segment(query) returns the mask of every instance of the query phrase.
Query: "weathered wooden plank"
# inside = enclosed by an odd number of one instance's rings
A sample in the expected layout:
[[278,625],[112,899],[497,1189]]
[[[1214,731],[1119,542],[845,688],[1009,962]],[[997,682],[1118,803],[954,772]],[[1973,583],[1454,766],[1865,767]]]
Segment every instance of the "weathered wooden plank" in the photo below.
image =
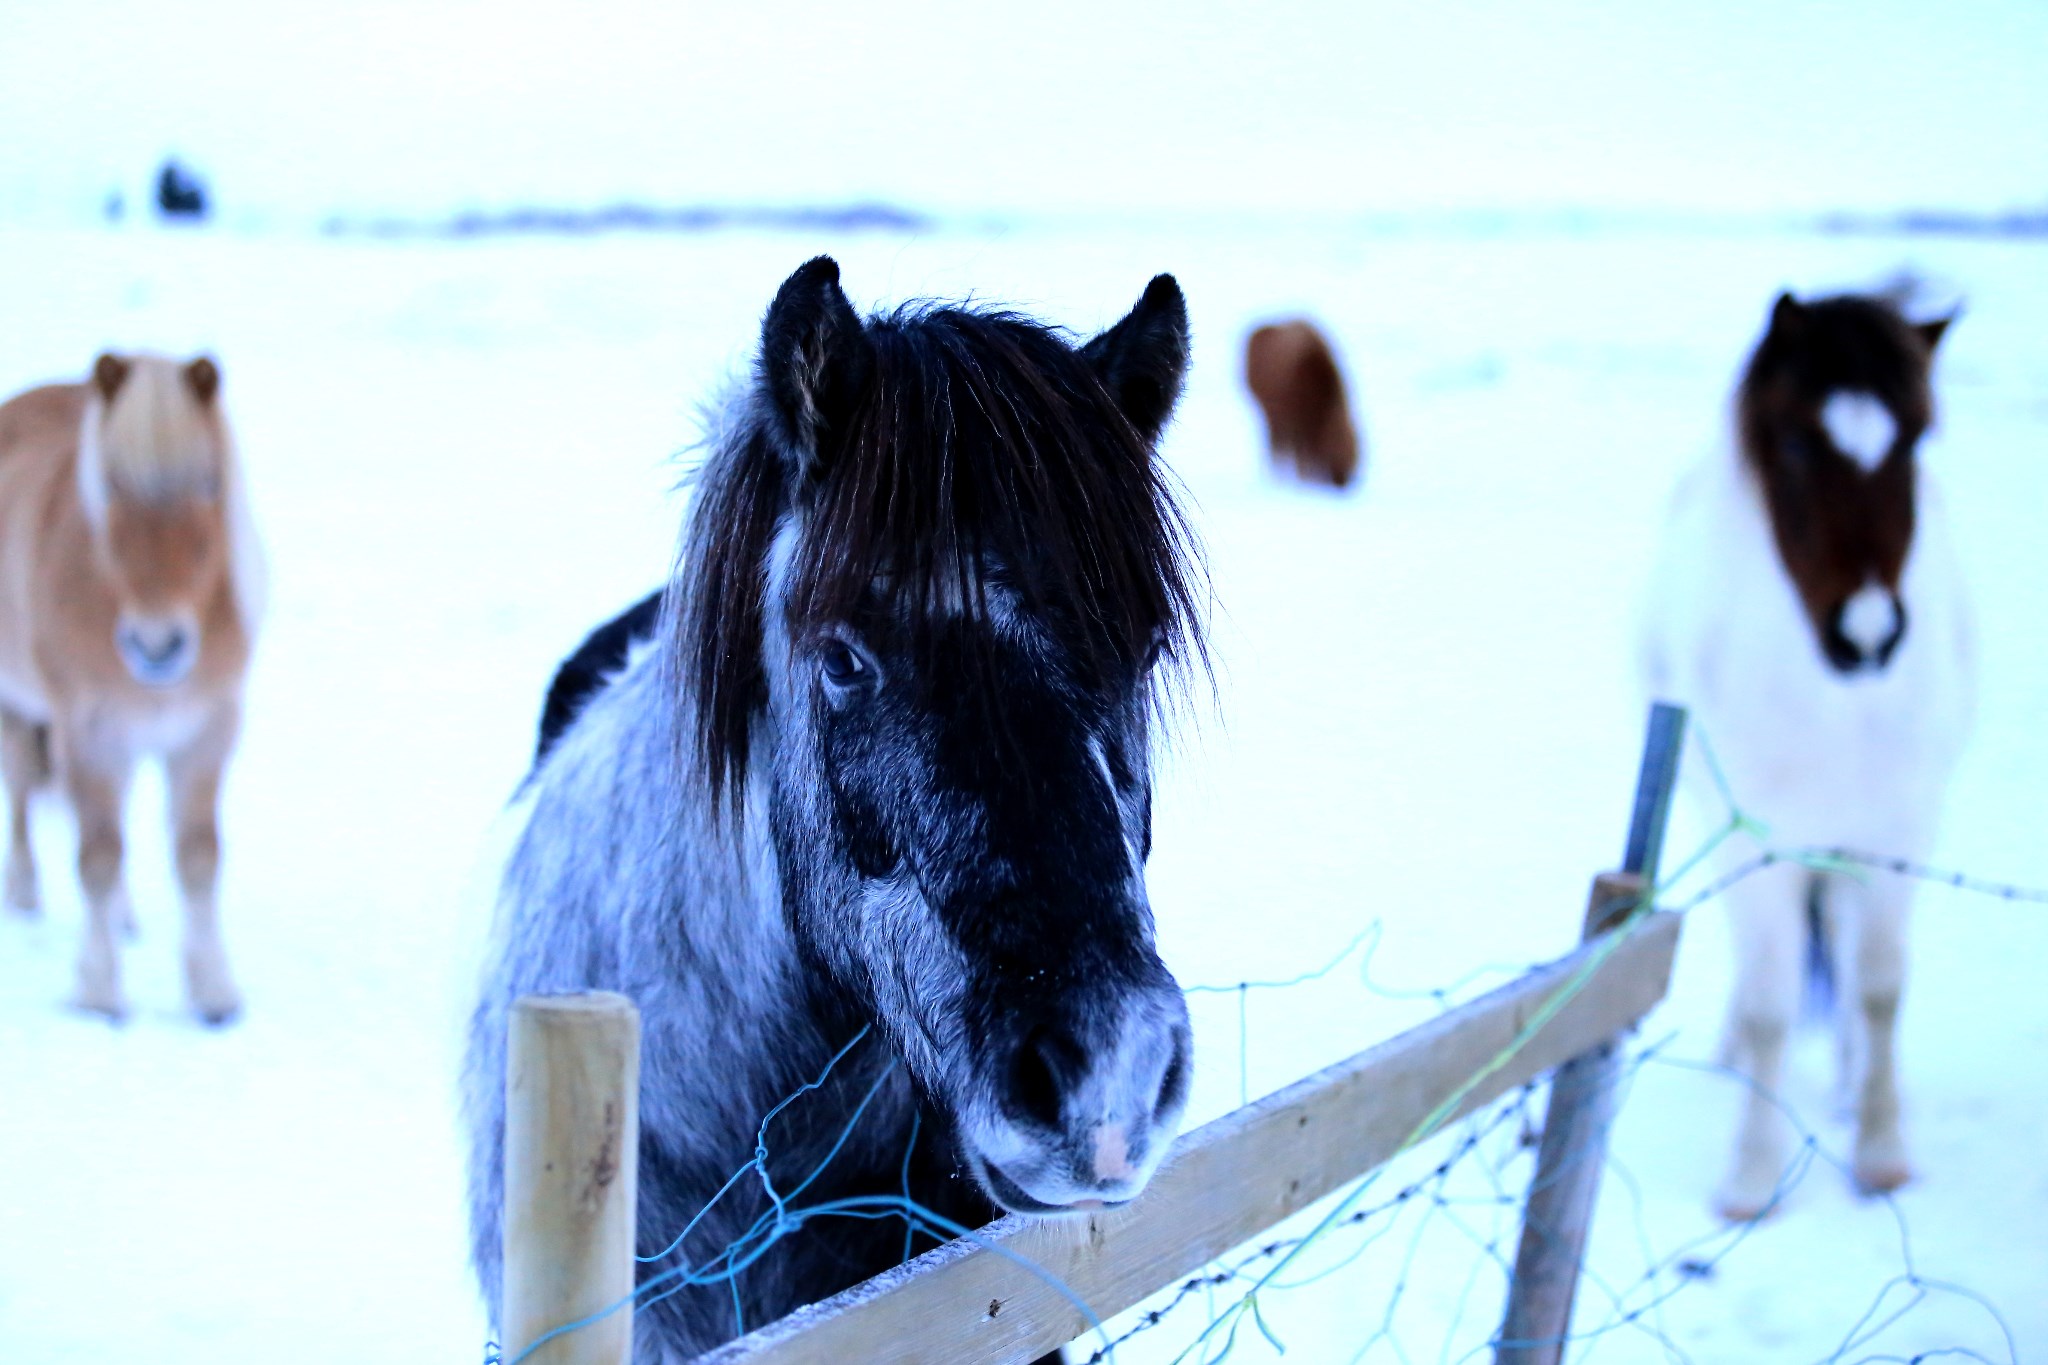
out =
[[634,1238],[637,1197],[640,1019],[632,1000],[616,993],[520,996],[510,1014],[507,1067],[502,1327],[506,1361],[544,1341],[525,1358],[529,1365],[625,1365],[632,1359],[633,1315],[621,1310],[571,1332],[554,1335],[554,1329],[599,1313],[631,1295],[635,1277]]
[[[1027,1361],[1089,1331],[1088,1320],[1057,1287],[1017,1261],[1040,1266],[1106,1320],[1394,1156],[1425,1121],[1443,1109],[1442,1124],[1463,1116],[1638,1021],[1665,995],[1678,936],[1678,917],[1660,913],[1635,922],[1619,941],[1597,940],[1559,961],[1185,1135],[1143,1196],[1129,1207],[1071,1220],[1002,1219],[981,1230],[980,1241],[957,1240],[821,1303],[805,1308],[703,1358],[707,1365],[828,1365],[857,1360],[943,1365]],[[1500,1059],[1547,1005],[1589,969],[1578,990],[1509,1057]]]

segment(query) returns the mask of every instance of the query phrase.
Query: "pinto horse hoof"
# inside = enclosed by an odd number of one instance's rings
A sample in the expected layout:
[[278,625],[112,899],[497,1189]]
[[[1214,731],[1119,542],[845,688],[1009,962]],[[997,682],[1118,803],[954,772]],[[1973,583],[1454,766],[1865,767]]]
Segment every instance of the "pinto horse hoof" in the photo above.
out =
[[1718,1198],[1714,1202],[1714,1213],[1725,1222],[1734,1225],[1762,1222],[1772,1211],[1773,1206],[1767,1202],[1760,1205]]
[[1854,1166],[1853,1179],[1857,1193],[1867,1197],[1876,1197],[1890,1194],[1910,1182],[1912,1175],[1910,1167],[1902,1160],[1859,1162]]
[[1743,1224],[1763,1221],[1773,1213],[1781,1201],[1780,1194],[1774,1183],[1767,1185],[1755,1185],[1744,1182],[1732,1181],[1715,1194],[1713,1201],[1714,1213],[1729,1224]]

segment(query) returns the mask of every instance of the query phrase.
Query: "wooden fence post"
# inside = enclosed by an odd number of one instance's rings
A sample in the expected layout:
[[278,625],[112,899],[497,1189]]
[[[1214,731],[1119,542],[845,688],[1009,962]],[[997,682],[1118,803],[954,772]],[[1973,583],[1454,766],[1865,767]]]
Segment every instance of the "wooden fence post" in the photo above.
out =
[[[1604,1161],[1618,1071],[1618,1039],[1610,1038],[1562,1065],[1553,1076],[1536,1168],[1532,1178],[1505,1318],[1496,1344],[1495,1365],[1558,1365],[1569,1333],[1574,1299]],[[1652,707],[1622,872],[1596,877],[1581,936],[1588,941],[1611,929],[1632,912],[1654,883],[1684,736],[1686,712],[1660,702]]]
[[[607,991],[581,994],[520,997],[511,1010],[507,1055],[503,1239],[502,1358],[509,1363],[556,1329],[593,1317],[630,1296],[634,1288],[640,1041],[639,1014],[630,999]],[[632,1354],[633,1312],[627,1307],[550,1339],[526,1356],[522,1365],[628,1365]]]

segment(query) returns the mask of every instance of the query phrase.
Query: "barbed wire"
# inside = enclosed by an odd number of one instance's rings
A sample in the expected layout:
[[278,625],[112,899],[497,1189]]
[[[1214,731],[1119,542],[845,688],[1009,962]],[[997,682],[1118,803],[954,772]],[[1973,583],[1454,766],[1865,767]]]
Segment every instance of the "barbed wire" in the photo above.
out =
[[[1473,1267],[1441,1332],[1441,1361],[1462,1365],[1507,1344],[1491,1329],[1460,1352],[1455,1338],[1480,1277],[1491,1269],[1502,1300],[1512,1280],[1513,1260],[1503,1243],[1518,1230],[1530,1183],[1518,1168],[1529,1161],[1530,1143],[1515,1122],[1528,1123],[1535,1083],[1465,1121],[1448,1154],[1392,1194],[1351,1212],[1322,1235],[1358,1233],[1358,1241],[1334,1264],[1299,1282],[1266,1282],[1261,1292],[1300,1288],[1349,1267],[1399,1230],[1401,1213],[1419,1210],[1387,1291],[1387,1310],[1350,1359],[1363,1360],[1383,1345],[1404,1362],[1414,1357],[1399,1345],[1397,1316],[1429,1231],[1445,1227],[1477,1251]],[[1896,1237],[1897,1269],[1873,1290],[1867,1307],[1843,1332],[1836,1347],[1813,1358],[1815,1365],[1875,1365],[1879,1362],[1954,1359],[2012,1365],[2020,1358],[2011,1327],[1997,1306],[1975,1290],[1926,1274],[1919,1266],[1909,1223],[1894,1194],[1870,1196],[1888,1212]],[[1769,1225],[1766,1217],[1719,1226],[1658,1253],[1642,1219],[1640,1184],[1612,1152],[1604,1155],[1605,1171],[1631,1197],[1642,1269],[1627,1283],[1613,1283],[1589,1265],[1583,1276],[1602,1312],[1561,1341],[1582,1351],[1626,1331],[1646,1341],[1669,1361],[1692,1361],[1662,1315],[1673,1300],[1711,1282],[1721,1264]],[[1303,1236],[1270,1239],[1253,1250],[1180,1282],[1163,1302],[1140,1310],[1116,1337],[1084,1359],[1084,1365],[1108,1365],[1121,1347],[1164,1327],[1205,1289],[1243,1283],[1251,1267],[1304,1244]],[[1937,1297],[1962,1301],[1980,1310],[2005,1352],[1999,1356],[1959,1343],[1901,1355],[1884,1351],[1878,1340]],[[1820,1167],[1850,1178],[1851,1168],[1781,1096],[1761,1091],[1793,1128],[1797,1140],[1767,1204],[1775,1210]],[[1675,1034],[1631,1054],[1623,1081],[1630,1084],[1648,1067],[1665,1067],[1755,1089],[1755,1082],[1725,1064],[1671,1055]],[[1448,1185],[1461,1172],[1478,1175],[1488,1187],[1476,1195],[1458,1195]],[[1490,1211],[1492,1226],[1475,1229],[1458,1215],[1463,1208]],[[1262,1301],[1256,1311],[1263,1335],[1278,1336],[1265,1319],[1273,1305]],[[1200,1357],[1208,1365],[1227,1359],[1234,1342],[1226,1340],[1222,1350]],[[1195,1342],[1172,1359],[1190,1360]]]
[[1873,872],[1882,872],[2008,902],[2048,904],[2048,889],[1994,880],[1894,856],[1872,854],[1848,848],[1817,846],[1785,849],[1767,848],[1733,867],[1676,904],[1664,907],[1681,912],[1699,907],[1755,873],[1780,864],[1796,864],[1817,872],[1857,877]]

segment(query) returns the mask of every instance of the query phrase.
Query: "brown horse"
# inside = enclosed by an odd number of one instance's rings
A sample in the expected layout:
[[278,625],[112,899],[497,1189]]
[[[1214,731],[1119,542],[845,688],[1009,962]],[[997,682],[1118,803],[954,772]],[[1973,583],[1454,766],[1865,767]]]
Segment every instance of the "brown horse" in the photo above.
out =
[[38,387],[0,405],[0,758],[12,816],[4,879],[5,904],[18,913],[35,914],[39,900],[27,826],[30,796],[53,778],[62,782],[78,819],[78,868],[89,913],[74,999],[79,1007],[115,1018],[125,1015],[115,935],[133,925],[122,877],[122,807],[135,761],[158,754],[166,761],[177,870],[185,905],[184,969],[191,1006],[206,1022],[223,1023],[241,1006],[219,936],[216,902],[218,789],[238,732],[244,676],[262,603],[263,563],[250,521],[213,360],[107,355],[100,356],[88,383]]
[[1330,344],[1312,324],[1303,319],[1257,327],[1246,342],[1245,380],[1266,418],[1271,458],[1310,482],[1346,487],[1356,475],[1360,461],[1359,442],[1349,410],[1343,378]]

